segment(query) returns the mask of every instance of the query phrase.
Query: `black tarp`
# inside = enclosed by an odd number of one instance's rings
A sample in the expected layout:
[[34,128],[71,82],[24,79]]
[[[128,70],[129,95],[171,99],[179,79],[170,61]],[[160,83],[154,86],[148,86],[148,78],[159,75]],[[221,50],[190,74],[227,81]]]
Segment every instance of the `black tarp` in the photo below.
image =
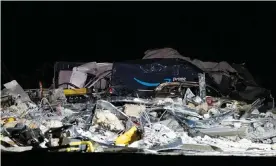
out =
[[248,85],[254,86],[258,86],[258,85],[251,74],[245,66],[241,64],[232,64],[231,66],[234,68],[245,81],[244,82]]

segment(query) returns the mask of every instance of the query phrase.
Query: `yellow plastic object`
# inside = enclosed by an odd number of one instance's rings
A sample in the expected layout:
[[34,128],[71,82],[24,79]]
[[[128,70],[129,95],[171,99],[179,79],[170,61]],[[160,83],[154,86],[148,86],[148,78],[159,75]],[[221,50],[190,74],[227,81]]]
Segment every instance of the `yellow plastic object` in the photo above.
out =
[[[72,142],[68,145],[72,146],[87,145],[87,152],[94,152],[95,150],[94,146],[93,145],[90,141],[81,141],[79,142]],[[75,151],[79,150],[79,148],[73,147],[69,147],[68,149],[67,147],[67,152]]]
[[65,95],[82,95],[87,94],[87,89],[85,88],[82,88],[78,89],[65,89],[63,90]]
[[4,124],[12,122],[16,121],[16,119],[12,117],[5,119],[4,123],[6,123]]
[[138,130],[136,126],[133,126],[132,128],[123,134],[118,137],[117,138],[115,142],[116,145],[127,145],[131,143],[136,140],[137,140],[137,132]]

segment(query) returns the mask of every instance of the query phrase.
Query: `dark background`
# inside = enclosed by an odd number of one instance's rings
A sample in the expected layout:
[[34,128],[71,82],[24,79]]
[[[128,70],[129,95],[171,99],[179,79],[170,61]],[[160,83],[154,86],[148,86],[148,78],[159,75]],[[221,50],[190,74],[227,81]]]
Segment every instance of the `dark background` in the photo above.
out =
[[[275,44],[276,36],[276,18],[276,2],[271,2],[2,2],[2,36],[2,60],[7,68],[5,75],[9,72],[12,78],[2,77],[2,82],[11,79],[15,79],[25,88],[38,88],[38,81],[42,80],[45,86],[50,86],[53,75],[53,65],[55,61],[66,61],[85,62],[96,61],[100,62],[109,61],[118,61],[136,59],[141,59],[147,49],[169,47],[176,49],[184,56],[195,58],[205,61],[227,61],[231,63],[244,63],[262,86],[272,90],[274,96],[276,91],[274,77],[274,56],[276,52]],[[2,62],[1,74],[4,71]]]
[[[141,164],[145,164],[162,166],[166,166],[184,164],[191,164],[194,166],[200,166],[208,164],[212,164],[212,166],[221,166],[222,164],[226,166],[241,165],[263,165],[266,163],[275,163],[275,156],[267,157],[262,156],[252,157],[247,157],[239,156],[241,157],[227,156],[196,156],[174,155],[155,155],[131,153],[92,153],[56,152],[38,152],[34,151],[32,152],[10,153],[1,152],[1,159],[2,165],[17,166],[19,161],[23,165],[33,166],[37,166],[38,163],[41,166],[53,166],[68,165],[72,166],[81,165],[87,165],[88,162],[95,164],[95,165],[108,166],[116,164],[134,165],[134,163]],[[18,162],[12,162],[15,158]]]

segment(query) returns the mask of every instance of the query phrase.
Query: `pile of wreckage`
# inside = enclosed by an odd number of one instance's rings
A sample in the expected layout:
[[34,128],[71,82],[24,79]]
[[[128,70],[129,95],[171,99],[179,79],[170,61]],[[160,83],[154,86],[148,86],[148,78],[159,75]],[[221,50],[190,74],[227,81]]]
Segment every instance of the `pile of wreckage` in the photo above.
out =
[[194,60],[182,56],[173,49],[166,48],[157,50],[147,51],[145,57],[141,60],[118,63],[98,63],[94,62],[83,64],[63,64],[55,67],[54,85],[48,89],[25,90],[14,80],[5,84],[1,94],[1,151],[10,152],[36,151],[55,152],[108,152],[162,154],[201,155],[253,155],[276,156],[276,116],[274,106],[274,100],[268,91],[259,87],[248,73],[244,74],[245,68],[236,65],[235,69],[226,62],[217,63]]

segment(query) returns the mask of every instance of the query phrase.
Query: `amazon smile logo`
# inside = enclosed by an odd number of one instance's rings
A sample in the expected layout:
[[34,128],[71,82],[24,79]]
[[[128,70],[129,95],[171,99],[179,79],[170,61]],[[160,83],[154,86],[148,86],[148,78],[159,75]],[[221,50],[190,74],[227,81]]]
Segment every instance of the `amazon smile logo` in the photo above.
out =
[[[161,83],[151,83],[142,81],[136,78],[133,79],[140,84],[144,85],[145,86],[151,87],[155,87],[159,85]],[[171,82],[171,79],[167,78],[163,79],[167,82]]]
[[[145,82],[140,80],[136,78],[133,79],[140,84],[144,85],[145,86],[151,87],[155,87],[159,85],[161,83],[155,83]],[[167,78],[163,79],[165,80],[163,81],[170,82],[173,80],[174,81],[178,81],[183,82],[181,81],[186,81],[186,78],[184,77],[173,77],[173,79]]]

